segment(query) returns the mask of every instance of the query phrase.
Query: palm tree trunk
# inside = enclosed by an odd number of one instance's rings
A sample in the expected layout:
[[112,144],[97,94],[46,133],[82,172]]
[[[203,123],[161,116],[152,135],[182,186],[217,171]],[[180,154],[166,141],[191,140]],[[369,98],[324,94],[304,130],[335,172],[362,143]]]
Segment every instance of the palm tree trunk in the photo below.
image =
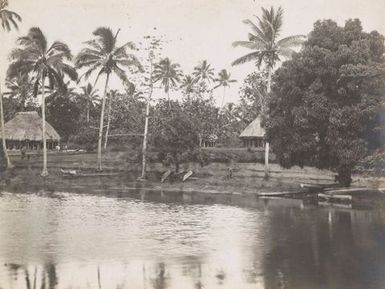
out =
[[150,105],[150,97],[147,102],[146,109],[145,123],[143,139],[142,158],[142,168],[141,179],[146,179],[147,175],[147,169],[146,171],[147,165],[147,148],[148,128],[149,119]]
[[170,92],[168,88],[167,95],[169,107],[170,112],[171,111],[171,107],[170,96]]
[[41,103],[42,109],[42,127],[43,151],[43,169],[41,175],[43,177],[44,177],[48,176],[47,163],[47,152],[46,133],[46,127],[45,108],[45,77],[43,72],[42,74],[42,78],[41,82],[42,82],[41,90],[42,104]]
[[7,168],[11,168],[12,166],[7,150],[6,144],[5,127],[4,113],[3,102],[3,96],[1,90],[1,86],[0,89],[0,100],[1,126],[1,131],[2,145],[5,159],[6,159],[7,164]]
[[147,101],[146,108],[145,123],[143,139],[142,156],[142,168],[141,179],[146,179],[147,177],[147,152],[148,132],[149,117],[150,109],[150,101],[152,97],[153,89],[153,62],[151,58],[150,63],[150,86],[149,95]]
[[222,109],[224,107],[224,103],[226,92],[226,86],[223,86],[223,95],[221,107]]
[[[269,142],[266,141],[265,146],[265,160],[264,175],[265,179],[268,179],[269,177],[269,151],[270,147],[269,146]],[[268,70],[267,89],[267,94],[270,94],[271,90],[272,71],[272,68],[269,64],[268,66]],[[265,111],[262,113],[264,114],[267,112]],[[263,109],[266,110],[266,109],[267,108]]]
[[86,119],[88,124],[90,120],[90,103],[88,99],[87,101],[86,114]]
[[106,79],[104,91],[102,102],[102,105],[100,117],[100,123],[98,139],[98,143],[97,162],[97,168],[98,170],[102,170],[102,140],[103,134],[104,118],[104,114],[106,98],[107,91],[109,79],[109,72],[106,76]]
[[108,137],[110,127],[111,117],[111,107],[112,97],[111,97],[112,95],[110,94],[110,98],[108,102],[108,109],[107,124],[105,136],[104,148],[105,150],[107,149]]

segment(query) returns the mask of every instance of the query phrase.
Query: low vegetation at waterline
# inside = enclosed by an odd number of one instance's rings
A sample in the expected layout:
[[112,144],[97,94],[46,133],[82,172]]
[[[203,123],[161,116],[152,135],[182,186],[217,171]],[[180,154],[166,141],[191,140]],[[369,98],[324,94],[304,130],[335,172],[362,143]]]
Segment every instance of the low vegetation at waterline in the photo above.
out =
[[[4,123],[21,111],[38,111],[42,120],[43,165],[42,176],[48,175],[45,125],[47,120],[60,135],[63,147],[97,151],[97,170],[103,170],[102,153],[115,144],[126,150],[134,146],[143,165],[142,177],[145,177],[148,153],[155,151],[160,159],[173,165],[177,171],[188,155],[204,163],[202,148],[241,148],[239,136],[243,129],[257,117],[261,118],[265,132],[265,176],[269,177],[269,142],[277,160],[283,167],[300,166],[313,166],[338,173],[339,183],[350,186],[352,170],[379,146],[376,141],[381,133],[379,123],[385,87],[384,37],[376,31],[368,33],[364,31],[359,20],[348,20],[343,27],[330,20],[317,21],[307,38],[303,35],[293,35],[281,38],[284,10],[272,8],[262,10],[261,17],[243,22],[252,29],[245,41],[234,41],[233,46],[247,48],[251,52],[231,62],[235,65],[252,62],[257,66],[242,82],[233,78],[230,71],[222,67],[215,68],[204,56],[191,71],[186,72],[171,56],[163,54],[164,39],[146,34],[141,40],[123,39],[120,29],[113,30],[102,26],[95,29],[78,54],[73,55],[68,44],[57,41],[49,43],[40,27],[32,27],[25,36],[19,37],[16,48],[11,51],[6,80],[6,91],[0,94],[2,147],[9,168],[11,163],[7,155]],[[18,27],[21,16],[6,9],[9,2],[0,0],[0,16],[5,32]],[[227,89],[238,81],[242,83],[239,103],[226,103]],[[218,105],[214,98],[217,88],[224,89]]]

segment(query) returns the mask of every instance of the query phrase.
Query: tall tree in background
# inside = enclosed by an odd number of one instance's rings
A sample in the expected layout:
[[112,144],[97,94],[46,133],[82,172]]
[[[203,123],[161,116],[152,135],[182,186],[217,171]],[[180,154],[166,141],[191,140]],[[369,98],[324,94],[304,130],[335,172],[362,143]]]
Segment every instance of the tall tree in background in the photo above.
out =
[[85,103],[86,105],[86,122],[89,123],[90,121],[90,111],[93,106],[98,99],[99,97],[97,93],[99,91],[93,87],[92,84],[88,83],[88,84],[81,87],[82,92],[80,95],[80,96]]
[[319,21],[315,23],[314,28],[300,53],[295,54],[292,60],[286,62],[277,70],[269,107],[267,122],[267,136],[271,141],[274,147],[274,152],[280,164],[286,167],[297,165],[303,166],[308,165],[323,169],[331,169],[337,171],[339,182],[345,186],[350,185],[352,170],[357,162],[367,155],[368,151],[367,137],[376,125],[373,120],[377,114],[379,105],[383,102],[385,88],[384,53],[384,36],[375,31],[368,33],[363,32],[360,20],[347,20],[343,28],[331,20]]
[[167,93],[167,95],[170,111],[171,109],[171,104],[169,94],[171,88],[176,87],[180,81],[180,79],[182,75],[182,73],[180,69],[180,65],[177,63],[172,63],[169,58],[165,58],[159,61],[159,63],[155,64],[153,74],[153,80],[156,84],[156,82],[160,82],[164,88],[165,93]]
[[94,39],[86,42],[88,47],[83,49],[76,58],[75,62],[78,69],[87,68],[86,72],[82,75],[87,79],[93,72],[97,71],[95,85],[102,74],[106,75],[104,90],[102,101],[98,139],[97,168],[102,171],[102,141],[104,122],[105,107],[109,81],[112,73],[119,77],[119,79],[127,84],[128,80],[126,72],[123,68],[137,67],[140,71],[142,68],[140,63],[136,56],[127,52],[127,49],[135,49],[133,42],[128,42],[121,46],[117,46],[117,38],[119,30],[114,34],[110,28],[100,27],[93,31]]
[[41,97],[42,119],[43,151],[43,169],[41,175],[48,176],[47,163],[46,132],[45,99],[45,82],[48,78],[49,88],[57,87],[62,90],[66,86],[63,80],[63,75],[67,76],[72,80],[77,80],[77,72],[70,64],[65,63],[72,59],[71,51],[67,45],[56,40],[50,47],[46,38],[40,28],[34,27],[29,30],[28,35],[18,39],[19,47],[13,50],[10,57],[12,61],[8,69],[7,74],[9,79],[17,77],[19,73],[26,74],[32,74],[34,77],[34,94],[36,97],[40,88]]
[[6,83],[7,91],[2,94],[6,95],[10,99],[14,100],[17,104],[17,111],[23,111],[28,110],[32,108],[35,108],[35,104],[33,100],[33,80],[28,75],[24,75],[19,72],[18,76],[12,79],[6,79]]
[[[12,26],[17,29],[18,29],[18,23],[16,22],[21,22],[22,18],[16,13],[6,9],[8,5],[8,1],[6,0],[0,0],[0,17],[1,23],[3,30],[10,31]],[[7,163],[7,167],[11,167],[12,165],[9,158],[6,146],[5,131],[4,127],[5,123],[4,118],[3,95],[1,89],[1,85],[0,87],[0,113],[1,131],[2,145],[5,158]]]
[[226,93],[226,88],[230,86],[230,83],[235,83],[236,81],[235,79],[231,79],[231,75],[226,69],[222,69],[218,74],[218,78],[214,80],[219,83],[213,88],[215,89],[221,86],[223,87],[223,94],[221,106],[223,109]]
[[203,60],[200,64],[195,67],[194,68],[193,76],[195,80],[195,82],[202,82],[206,84],[207,84],[215,80],[214,73],[214,69],[210,66],[212,65],[208,64],[207,60]]
[[[256,63],[259,70],[263,64],[267,71],[267,94],[271,93],[271,88],[272,72],[277,62],[281,60],[280,57],[290,58],[294,52],[293,47],[297,47],[303,43],[306,37],[302,35],[294,35],[278,40],[283,24],[283,10],[280,6],[276,11],[272,6],[269,10],[262,7],[262,18],[257,17],[257,24],[248,19],[243,22],[251,27],[252,31],[248,36],[248,40],[244,41],[237,41],[233,43],[234,47],[240,46],[252,50],[252,52],[241,57],[235,60],[231,65],[237,65],[252,61]],[[269,176],[268,162],[269,150],[269,143],[266,141],[265,156],[265,178]],[[261,115],[265,116],[267,112],[263,111]]]
[[184,93],[187,97],[188,98],[190,98],[191,93],[195,92],[194,91],[195,79],[190,75],[185,75],[182,80],[181,83],[180,88],[183,89]]

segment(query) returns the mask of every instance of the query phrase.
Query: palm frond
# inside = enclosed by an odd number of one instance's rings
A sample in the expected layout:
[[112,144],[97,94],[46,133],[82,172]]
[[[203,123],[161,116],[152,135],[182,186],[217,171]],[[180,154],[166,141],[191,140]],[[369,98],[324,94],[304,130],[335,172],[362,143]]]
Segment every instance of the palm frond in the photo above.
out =
[[290,47],[302,45],[306,39],[306,36],[304,35],[295,35],[287,37],[281,39],[277,42],[277,46],[282,47]]
[[48,50],[47,53],[48,56],[50,56],[56,53],[60,53],[65,59],[70,60],[72,59],[72,55],[70,50],[67,44],[63,43],[64,42],[55,41]]
[[245,19],[244,21],[243,19],[243,23],[250,26],[255,33],[257,33],[257,36],[254,37],[258,37],[262,42],[264,40],[266,36],[262,30],[255,24],[249,19]]
[[246,62],[255,61],[255,60],[259,61],[261,57],[261,53],[259,51],[255,51],[255,52],[250,53],[243,56],[239,58],[232,62],[232,66],[233,66],[246,63]]
[[111,53],[113,50],[116,44],[116,38],[111,29],[112,28],[102,27],[98,27],[93,33],[94,35],[99,37],[100,43],[102,46],[105,53]]
[[33,27],[29,29],[29,31],[27,37],[40,48],[41,52],[45,53],[47,50],[47,40],[43,33],[39,27]]
[[232,43],[233,48],[234,47],[238,47],[239,46],[244,47],[249,49],[258,50],[263,49],[266,47],[265,43],[258,41],[236,41]]
[[22,18],[16,13],[5,9],[1,9],[3,10],[0,10],[0,18],[2,27],[7,31],[10,31],[11,29],[11,23],[15,29],[18,29],[18,25],[16,21],[22,22]]

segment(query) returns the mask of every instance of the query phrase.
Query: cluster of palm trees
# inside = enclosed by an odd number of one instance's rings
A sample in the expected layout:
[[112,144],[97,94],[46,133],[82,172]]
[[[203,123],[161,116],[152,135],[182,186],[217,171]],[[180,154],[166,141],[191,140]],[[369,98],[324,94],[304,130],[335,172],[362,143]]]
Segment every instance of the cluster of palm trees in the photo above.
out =
[[204,59],[199,65],[195,66],[191,75],[184,75],[178,63],[172,63],[169,58],[164,58],[155,65],[153,79],[155,83],[159,82],[164,89],[164,91],[167,95],[168,100],[170,100],[170,90],[180,88],[188,97],[196,90],[196,85],[203,84],[207,85],[213,83],[218,83],[211,89],[213,90],[222,86],[224,90],[221,107],[223,107],[224,103],[226,89],[229,85],[237,80],[231,79],[231,75],[226,69],[222,69],[216,78],[215,75],[214,70],[208,62]]
[[[70,81],[77,82],[83,79],[87,81],[91,75],[95,76],[94,84],[89,83],[82,87],[82,97],[86,105],[86,120],[90,122],[90,110],[98,97],[95,87],[100,79],[104,77],[104,88],[101,100],[101,108],[98,138],[97,168],[102,170],[102,143],[107,97],[110,95],[105,146],[107,145],[109,126],[110,122],[112,93],[109,93],[109,82],[112,75],[116,76],[127,86],[131,85],[126,71],[139,74],[145,70],[133,52],[137,49],[133,42],[128,42],[122,45],[118,45],[118,37],[120,29],[114,33],[110,28],[100,27],[93,32],[93,38],[85,42],[85,46],[75,58],[66,44],[59,41],[49,43],[40,28],[32,27],[26,36],[20,37],[17,41],[18,46],[10,54],[11,63],[7,72],[7,81],[17,85],[19,81],[31,83],[33,97],[41,96],[43,148],[43,167],[42,176],[48,175],[45,124],[45,96],[48,91],[54,91],[62,93],[68,93]],[[255,62],[257,68],[267,70],[267,93],[270,94],[272,74],[275,65],[280,61],[280,57],[289,57],[294,51],[292,47],[299,45],[303,42],[305,36],[299,35],[292,36],[277,40],[282,26],[283,9],[262,9],[262,18],[257,17],[257,24],[248,19],[243,22],[252,28],[247,41],[237,41],[232,44],[236,46],[242,46],[253,51],[232,62],[236,65],[251,61]],[[159,82],[167,95],[169,106],[171,111],[170,90],[181,89],[188,98],[201,85],[210,86],[210,91],[223,86],[223,95],[221,107],[224,106],[226,90],[235,81],[227,70],[223,69],[215,76],[214,70],[209,63],[205,60],[195,67],[191,75],[184,75],[179,64],[173,62],[167,57],[155,63],[152,72],[151,86]],[[0,18],[3,29],[8,31],[13,27],[17,28],[21,17],[16,13],[6,9],[8,4],[6,0],[0,0]],[[0,98],[2,137],[4,151],[9,165],[9,160],[6,150],[4,132],[4,117],[1,90]],[[261,114],[267,114],[265,108]],[[81,70],[82,74],[78,75]]]

